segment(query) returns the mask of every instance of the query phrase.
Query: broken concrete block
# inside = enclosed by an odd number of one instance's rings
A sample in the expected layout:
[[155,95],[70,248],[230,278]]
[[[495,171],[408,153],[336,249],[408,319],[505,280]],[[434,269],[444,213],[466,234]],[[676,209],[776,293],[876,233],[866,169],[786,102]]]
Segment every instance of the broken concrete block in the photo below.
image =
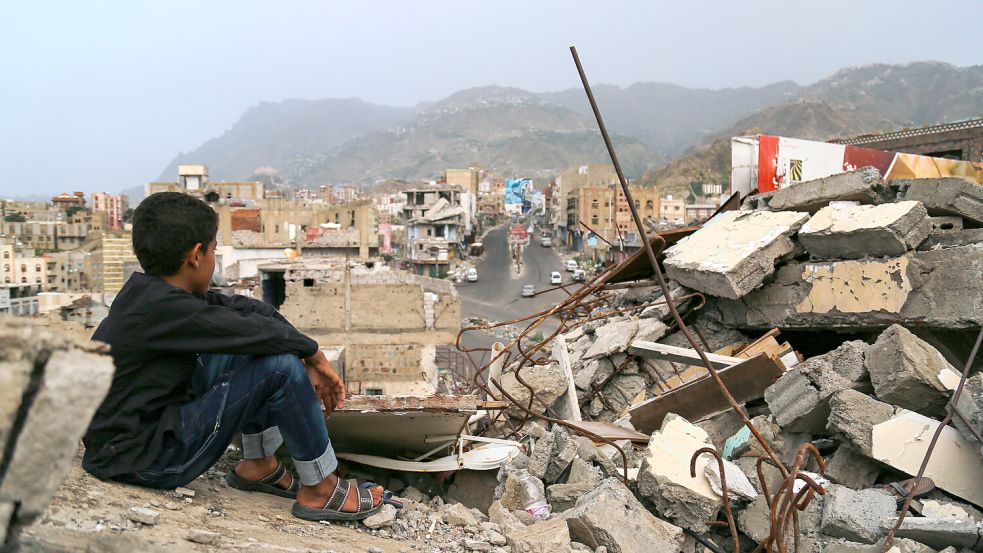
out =
[[824,474],[833,482],[855,489],[867,488],[874,484],[882,469],[880,465],[858,451],[849,442],[843,442],[835,452],[826,457],[826,469]]
[[979,243],[983,243],[983,228],[975,228],[949,231],[941,234],[930,234],[926,239],[918,248],[918,250],[926,251],[930,250],[957,247]]
[[566,521],[561,518],[557,518],[521,528],[507,534],[506,537],[512,553],[566,553],[572,551],[570,533]]
[[578,443],[571,439],[569,431],[560,425],[555,425],[550,433],[537,442],[529,461],[529,472],[533,475],[547,483],[554,483],[567,468],[576,456],[579,448]]
[[942,501],[931,499],[921,499],[921,515],[930,518],[950,518],[960,520],[968,520],[977,523],[983,520],[983,513],[967,504],[951,501]]
[[23,395],[28,386],[34,367],[33,359],[19,359],[8,361],[0,361],[0,464],[3,464],[6,447],[6,442],[11,438],[14,422],[21,405]]
[[[932,479],[937,487],[977,506],[983,506],[983,459],[978,450],[963,438],[956,429],[946,425],[942,431],[925,471],[924,475]],[[916,474],[923,459],[930,439],[940,422],[911,411],[901,410],[886,421],[874,425],[872,431],[872,458],[910,475]]]
[[[883,549],[883,543],[886,538],[883,538],[874,544],[865,544],[853,542],[841,539],[828,540],[822,550],[823,553],[882,553]],[[887,553],[941,553],[928,546],[909,539],[901,538],[896,537],[892,542],[891,547]],[[956,551],[952,553],[960,553]]]
[[[539,413],[545,413],[548,406],[552,405],[559,397],[567,392],[568,386],[566,376],[557,362],[548,364],[528,366],[521,369],[521,375],[524,381],[535,390],[536,399],[532,403],[531,409]],[[502,375],[501,382],[502,387],[519,403],[523,405],[529,405],[530,390],[518,381],[514,373],[510,371]],[[516,417],[524,417],[524,412],[516,407],[510,407],[509,414]],[[492,390],[498,390],[493,385]]]
[[494,491],[497,484],[496,476],[494,471],[478,470],[459,470],[454,473],[454,479],[447,493],[447,498],[461,503],[470,508],[475,508],[482,512],[487,513],[488,508],[494,498]]
[[154,510],[142,507],[131,507],[127,513],[127,517],[132,521],[148,525],[156,525],[159,521],[160,517],[160,513]]
[[[736,521],[739,529],[757,543],[762,543],[769,537],[771,528],[770,511],[766,497],[762,493],[753,502],[736,514]],[[821,522],[824,500],[823,496],[815,495],[806,509],[799,512],[800,540],[800,551],[820,551],[821,532]],[[789,551],[794,550],[794,541],[793,532],[788,532],[786,536],[786,545]]]
[[979,446],[983,445],[978,443],[973,431],[983,434],[983,373],[977,373],[967,379],[955,407],[969,424],[968,428],[960,417],[953,417],[952,421],[954,425],[966,440]]
[[526,526],[516,515],[502,505],[500,501],[496,500],[491,505],[488,512],[490,522],[498,525],[507,535],[516,530]]
[[882,256],[898,256],[916,248],[929,234],[931,226],[926,210],[919,202],[905,201],[874,206],[870,205],[832,205],[822,208],[803,225],[798,234],[798,240],[813,257],[835,259],[851,259]]
[[363,524],[370,529],[376,529],[388,527],[395,521],[397,514],[396,508],[389,504],[385,504],[380,511],[362,520],[362,524]]
[[872,458],[872,432],[874,426],[890,419],[895,413],[895,407],[879,401],[855,390],[848,389],[835,393],[830,399],[830,415],[826,429],[836,437],[849,443],[862,454]]
[[562,512],[573,507],[581,496],[595,489],[596,485],[588,482],[571,484],[554,484],[547,487],[546,492],[546,497],[554,512]]
[[584,355],[584,359],[590,359],[602,356],[606,356],[626,350],[638,329],[638,321],[632,320],[612,322],[599,327],[595,331],[596,338],[594,342]]
[[186,537],[187,540],[195,543],[208,544],[212,544],[222,536],[217,533],[202,529],[192,528],[189,531]]
[[699,230],[666,250],[664,265],[668,276],[687,287],[715,296],[736,299],[756,288],[773,273],[776,261],[796,251],[796,247],[791,238],[808,219],[808,214],[795,212],[732,211],[716,215]]
[[724,324],[739,328],[769,329],[774,327],[819,329],[881,327],[896,323],[904,325],[948,329],[978,328],[983,322],[983,243],[965,246],[909,253],[897,258],[867,260],[787,264],[777,271],[774,281],[738,300],[717,299],[706,306]]
[[52,352],[45,365],[39,388],[19,434],[15,437],[16,443],[0,488],[0,499],[19,502],[18,519],[26,520],[41,514],[46,510],[49,501],[67,474],[81,438],[109,389],[115,369],[110,356],[80,350],[59,350]]
[[465,527],[477,525],[477,521],[471,510],[462,504],[449,504],[443,505],[440,509],[443,522],[450,525]]
[[638,319],[638,327],[636,332],[632,339],[636,340],[656,342],[664,336],[669,329],[661,320],[646,318]]
[[[793,463],[798,450],[801,445],[812,441],[812,434],[791,432],[784,430],[767,416],[758,416],[752,419],[752,424],[778,456],[781,461],[787,464]],[[757,439],[749,436],[748,445],[756,456],[767,456],[766,452]]]
[[930,235],[934,235],[947,233],[955,231],[959,231],[963,230],[964,226],[962,218],[957,216],[935,216],[929,218],[931,229]]
[[576,540],[593,548],[604,547],[611,553],[630,553],[638,551],[679,551],[684,537],[683,530],[652,515],[618,479],[608,478],[592,491],[582,496],[566,517],[572,535]]
[[[911,539],[937,549],[942,549],[949,546],[965,547],[978,551],[981,543],[977,524],[971,521],[960,521],[947,518],[932,518],[907,516],[896,534],[898,537]],[[890,518],[882,521],[882,531],[887,532],[897,523],[896,518]]]
[[586,483],[597,484],[603,479],[600,469],[585,461],[578,456],[571,463],[569,472],[565,483],[570,484]]
[[941,416],[951,394],[942,379],[959,381],[960,374],[936,349],[900,325],[892,325],[880,335],[868,351],[865,361],[877,399],[928,415]]
[[722,505],[722,497],[714,492],[703,473],[705,465],[710,462],[717,462],[709,455],[701,455],[696,462],[696,478],[690,476],[690,460],[695,451],[711,445],[705,431],[673,413],[664,418],[661,429],[653,433],[640,469],[638,479],[639,492],[654,503],[658,511],[679,525],[697,532],[707,531],[706,521],[714,519]]
[[848,341],[832,351],[806,360],[785,373],[779,380],[765,390],[764,397],[777,423],[786,431],[820,433],[824,431],[829,414],[828,398],[834,393],[843,389],[865,389],[869,387],[864,361],[867,344],[861,341]]
[[771,210],[793,210],[814,213],[834,201],[857,201],[864,204],[879,203],[879,195],[876,189],[884,183],[878,170],[873,167],[864,167],[857,170],[835,174],[824,178],[803,182],[776,190],[767,204]]
[[823,533],[829,536],[843,538],[862,543],[872,544],[882,537],[880,527],[882,520],[896,515],[897,511],[896,499],[888,493],[874,489],[855,491],[844,486],[832,485],[827,491],[821,523]]
[[900,185],[901,190],[899,197],[905,200],[912,200],[922,202],[930,215],[955,215],[983,224],[983,186],[971,180],[960,177],[941,178],[900,180],[892,181],[892,185]]
[[[748,478],[740,468],[730,461],[724,459],[723,464],[725,472],[728,494],[731,499],[740,498],[751,500],[755,499],[758,494],[756,490]],[[723,495],[719,465],[715,462],[709,462],[704,467],[704,473],[713,491],[719,495]]]

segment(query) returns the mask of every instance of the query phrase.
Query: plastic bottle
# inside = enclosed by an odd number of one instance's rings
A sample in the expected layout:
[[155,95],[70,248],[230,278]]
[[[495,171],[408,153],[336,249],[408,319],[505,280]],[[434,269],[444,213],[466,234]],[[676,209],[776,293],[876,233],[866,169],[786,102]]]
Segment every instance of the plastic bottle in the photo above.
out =
[[521,498],[525,511],[540,519],[547,519],[551,513],[551,508],[544,495],[542,484],[540,483],[526,471],[521,471],[518,477],[521,485]]

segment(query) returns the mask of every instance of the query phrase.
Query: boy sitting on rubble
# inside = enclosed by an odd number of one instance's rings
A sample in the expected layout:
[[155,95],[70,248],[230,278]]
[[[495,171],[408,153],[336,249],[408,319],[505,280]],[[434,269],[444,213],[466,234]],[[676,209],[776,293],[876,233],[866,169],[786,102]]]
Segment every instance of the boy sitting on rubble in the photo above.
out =
[[[189,483],[219,460],[237,434],[242,433],[244,460],[226,476],[230,487],[294,498],[293,515],[309,520],[359,520],[381,509],[383,488],[367,484],[357,487],[333,474],[338,464],[329,439],[320,403],[330,412],[345,401],[344,385],[314,341],[299,332],[270,305],[242,296],[226,296],[208,291],[215,265],[217,214],[204,202],[183,193],[158,193],[146,198],[134,212],[133,247],[144,273],[134,273],[121,290],[92,339],[109,343],[116,370],[111,389],[93,418],[84,440],[83,468],[97,477],[157,488],[172,488]],[[299,476],[289,474],[273,454],[285,441]]]

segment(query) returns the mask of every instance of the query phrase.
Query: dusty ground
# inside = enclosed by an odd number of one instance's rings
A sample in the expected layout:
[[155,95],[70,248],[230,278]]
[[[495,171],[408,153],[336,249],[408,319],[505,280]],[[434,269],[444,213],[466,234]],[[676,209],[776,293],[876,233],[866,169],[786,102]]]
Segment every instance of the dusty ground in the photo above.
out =
[[[334,524],[312,523],[295,518],[290,513],[292,500],[259,493],[246,493],[225,486],[221,478],[233,461],[225,459],[204,475],[187,486],[196,492],[191,501],[176,497],[173,491],[148,489],[114,482],[102,482],[82,470],[78,455],[70,473],[53,500],[47,514],[24,532],[25,549],[41,551],[245,551],[335,551],[339,553],[374,551],[389,553],[437,550],[419,541],[399,540],[378,536],[359,524]],[[132,522],[127,517],[128,510],[134,506],[150,508],[161,513],[159,521],[154,527]],[[211,545],[192,543],[185,539],[191,527],[219,533],[221,537]]]

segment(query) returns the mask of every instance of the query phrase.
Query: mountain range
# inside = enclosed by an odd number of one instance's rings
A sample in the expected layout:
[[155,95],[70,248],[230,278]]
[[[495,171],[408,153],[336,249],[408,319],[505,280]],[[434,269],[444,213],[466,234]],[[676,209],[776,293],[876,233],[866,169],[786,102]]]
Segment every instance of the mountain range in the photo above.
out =
[[[537,93],[515,88],[488,86],[459,91],[439,101],[405,108],[376,105],[356,99],[289,100],[262,103],[247,110],[228,131],[188,152],[179,154],[162,172],[159,180],[175,180],[178,163],[205,163],[213,180],[249,179],[260,168],[275,168],[282,180],[294,186],[346,183],[369,184],[386,179],[425,179],[438,177],[445,168],[478,164],[506,175],[543,177],[573,165],[609,161],[582,89]],[[903,65],[879,64],[848,68],[806,87],[787,81],[762,86],[715,90],[693,89],[665,83],[637,83],[627,87],[596,85],[594,91],[627,175],[672,191],[694,180],[724,181],[729,173],[729,137],[754,131],[817,139],[889,130],[983,115],[983,66],[959,67],[937,62],[920,62]]]

